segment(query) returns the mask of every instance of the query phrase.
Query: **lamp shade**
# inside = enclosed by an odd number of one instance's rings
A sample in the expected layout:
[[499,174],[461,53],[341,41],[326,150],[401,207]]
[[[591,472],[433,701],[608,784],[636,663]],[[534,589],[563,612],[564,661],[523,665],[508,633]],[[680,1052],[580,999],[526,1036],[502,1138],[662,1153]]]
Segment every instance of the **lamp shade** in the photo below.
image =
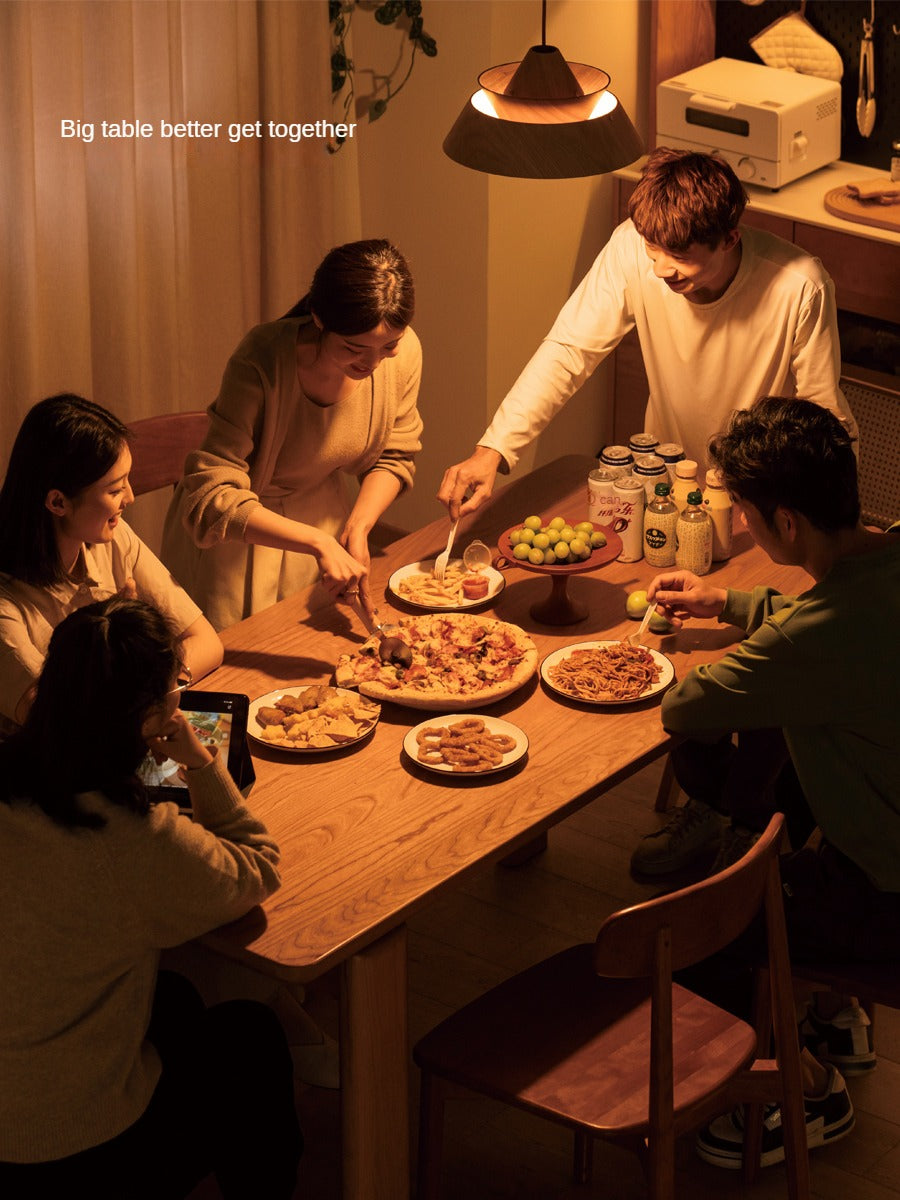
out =
[[479,76],[480,90],[471,96],[444,141],[443,150],[454,161],[482,172],[524,178],[565,178],[601,174],[631,163],[645,152],[643,143],[616,97],[607,90],[610,78],[603,70],[584,64],[567,62],[556,47],[543,44],[531,48],[521,63],[510,63],[488,69]]

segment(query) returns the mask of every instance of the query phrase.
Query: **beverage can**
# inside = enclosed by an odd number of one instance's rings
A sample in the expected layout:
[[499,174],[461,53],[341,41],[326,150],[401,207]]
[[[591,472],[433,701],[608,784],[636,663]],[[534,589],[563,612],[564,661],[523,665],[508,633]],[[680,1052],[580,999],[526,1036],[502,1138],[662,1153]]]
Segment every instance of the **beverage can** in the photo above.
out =
[[675,468],[677,463],[685,459],[685,453],[683,447],[677,443],[672,442],[670,443],[663,443],[658,446],[655,452],[665,463],[669,477],[670,484],[674,484],[675,476]]
[[612,471],[615,477],[620,477],[624,475],[630,475],[634,458],[628,447],[620,445],[609,445],[602,449],[599,456],[599,467]]
[[635,460],[633,470],[634,477],[641,480],[645,487],[647,503],[653,499],[655,485],[659,482],[669,482],[668,472],[662,459],[656,454],[639,455]]
[[628,448],[636,456],[646,454],[658,453],[659,439],[652,433],[643,432],[631,435]]
[[588,520],[607,526],[614,522],[616,511],[616,497],[614,488],[615,476],[611,471],[605,468],[598,468],[590,472],[588,478]]
[[644,486],[640,480],[628,477],[615,479],[616,512],[613,528],[622,540],[622,550],[618,556],[618,560],[624,562],[637,562],[643,557],[643,520],[646,497]]

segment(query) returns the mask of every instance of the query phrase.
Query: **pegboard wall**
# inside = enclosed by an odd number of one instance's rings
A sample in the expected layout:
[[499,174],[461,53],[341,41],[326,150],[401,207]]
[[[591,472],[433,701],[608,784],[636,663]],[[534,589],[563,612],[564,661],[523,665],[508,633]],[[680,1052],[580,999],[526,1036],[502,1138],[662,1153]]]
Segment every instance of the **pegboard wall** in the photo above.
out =
[[[844,69],[842,81],[841,159],[889,171],[892,141],[900,138],[900,31],[900,4],[900,0],[874,0],[873,54],[874,58],[876,117],[872,133],[867,139],[860,135],[856,121],[856,105],[859,83],[860,48],[864,33],[863,21],[871,18],[873,0],[806,0],[804,16],[815,31],[833,45],[840,55]],[[717,57],[728,57],[755,63],[762,61],[749,44],[749,39],[786,14],[800,11],[800,0],[769,0],[756,4],[747,4],[740,0],[717,0],[715,11]]]

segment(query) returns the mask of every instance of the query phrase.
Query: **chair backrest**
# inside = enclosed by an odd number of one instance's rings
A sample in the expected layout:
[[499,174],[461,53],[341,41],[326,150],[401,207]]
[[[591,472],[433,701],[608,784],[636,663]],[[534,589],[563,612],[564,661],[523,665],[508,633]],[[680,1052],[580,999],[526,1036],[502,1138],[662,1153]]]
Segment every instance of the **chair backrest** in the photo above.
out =
[[209,420],[206,411],[193,411],[150,417],[128,424],[129,439],[133,460],[129,480],[135,497],[168,486],[175,486],[182,478],[184,463],[187,454],[200,446],[207,432]]
[[654,974],[657,937],[661,930],[668,930],[671,947],[671,969],[678,970],[701,961],[730,943],[747,927],[762,907],[770,868],[777,858],[784,818],[777,813],[749,853],[723,872],[672,893],[614,913],[602,925],[597,935],[594,953],[594,966],[599,975],[614,978],[650,977]]

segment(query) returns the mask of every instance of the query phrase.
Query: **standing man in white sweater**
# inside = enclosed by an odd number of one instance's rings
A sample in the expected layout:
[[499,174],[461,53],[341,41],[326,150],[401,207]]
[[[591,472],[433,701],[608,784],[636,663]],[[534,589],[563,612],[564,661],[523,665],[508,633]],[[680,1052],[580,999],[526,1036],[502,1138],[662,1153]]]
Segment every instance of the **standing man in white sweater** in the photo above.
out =
[[706,154],[661,148],[652,152],[629,202],[629,219],[619,225],[504,400],[469,458],[446,469],[438,495],[453,517],[479,509],[491,493],[497,471],[508,473],[518,456],[633,327],[638,333],[650,389],[644,428],[665,441],[677,442],[704,469],[708,437],[724,429],[733,410],[747,408],[762,395],[803,396],[835,412],[855,436],[856,426],[839,386],[840,356],[833,283],[819,261],[792,244],[763,231],[738,227],[748,196],[727,162]]

